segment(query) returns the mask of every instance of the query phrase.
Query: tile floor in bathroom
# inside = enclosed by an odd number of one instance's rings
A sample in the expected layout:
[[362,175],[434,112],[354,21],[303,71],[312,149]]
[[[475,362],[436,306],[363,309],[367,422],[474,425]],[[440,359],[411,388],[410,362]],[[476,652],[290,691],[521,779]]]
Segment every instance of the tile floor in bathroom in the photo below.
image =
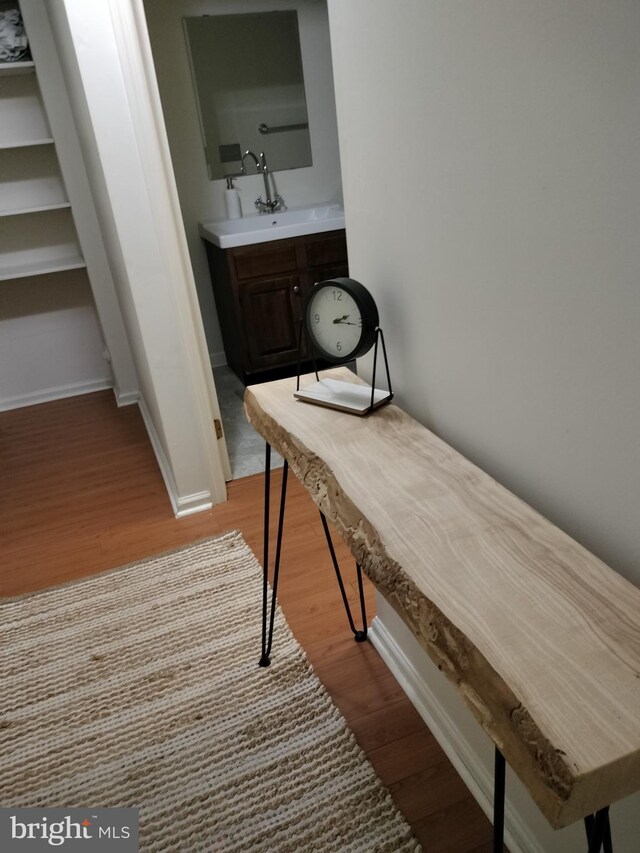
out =
[[[231,467],[232,479],[237,479],[265,471],[265,440],[255,432],[245,416],[243,407],[244,385],[228,365],[213,368],[214,378]],[[273,450],[271,456],[271,468],[283,466],[283,458]],[[344,365],[357,374],[355,361]]]
[[[265,440],[255,432],[244,414],[243,405],[244,385],[232,370],[227,365],[214,368],[214,379],[219,402],[233,479],[236,479],[265,471]],[[284,463],[281,456],[272,451],[272,468],[279,467]]]

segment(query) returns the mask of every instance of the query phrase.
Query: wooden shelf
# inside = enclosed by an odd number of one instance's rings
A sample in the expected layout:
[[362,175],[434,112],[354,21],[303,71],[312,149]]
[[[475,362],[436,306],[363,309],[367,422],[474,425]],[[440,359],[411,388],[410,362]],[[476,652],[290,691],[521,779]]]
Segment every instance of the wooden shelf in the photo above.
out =
[[22,61],[18,62],[0,62],[0,75],[7,76],[34,73],[35,71],[35,63],[32,61]]
[[9,267],[0,268],[0,281],[6,281],[50,273],[61,272],[76,269],[84,268],[86,265],[84,259],[79,255],[49,260],[42,260]]

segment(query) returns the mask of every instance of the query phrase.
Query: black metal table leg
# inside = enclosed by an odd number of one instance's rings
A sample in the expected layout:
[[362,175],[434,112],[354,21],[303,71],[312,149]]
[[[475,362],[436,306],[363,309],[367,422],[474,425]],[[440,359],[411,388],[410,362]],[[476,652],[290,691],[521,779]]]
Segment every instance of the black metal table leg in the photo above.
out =
[[[271,598],[271,604],[269,608],[269,549],[271,469],[271,446],[265,442],[265,474],[263,551],[262,638],[261,656],[259,662],[260,667],[269,667],[273,640],[275,613],[277,602],[277,593],[282,545],[282,540],[288,472],[288,461],[284,461],[281,490],[274,570]],[[357,642],[364,642],[367,638],[367,617],[361,566],[356,564],[358,587],[363,630],[356,629],[325,516],[320,512],[323,527],[350,627]]]
[[281,490],[275,560],[270,612],[268,616],[269,527],[270,489],[271,463],[271,446],[266,442],[265,463],[264,531],[263,554],[263,591],[262,614],[262,652],[259,664],[262,668],[270,665],[270,657],[273,639],[274,624],[281,553],[282,539],[288,471],[288,461],[284,461]]
[[[494,789],[493,849],[493,853],[502,853],[504,842],[505,781],[506,761],[496,746],[495,751]],[[598,853],[602,850],[606,853],[613,853],[609,814],[609,807],[605,807],[592,815],[586,816],[584,820],[588,843],[588,853]]]
[[604,853],[613,853],[612,840],[610,821],[609,813],[607,808],[607,812],[605,824],[604,840],[603,847]]
[[358,630],[355,626],[342,578],[325,515],[320,510],[320,515],[331,558],[336,575],[350,628],[354,635],[356,642],[364,642],[367,638],[367,623],[365,602],[361,568],[359,564],[356,564],[358,585],[362,619],[363,630]]
[[601,848],[606,853],[612,853],[612,842],[609,815],[609,807],[605,807],[594,814],[586,816],[584,820],[588,843],[588,853],[600,853]]
[[504,842],[504,818],[505,796],[505,783],[506,763],[504,757],[496,746],[495,751],[494,774],[494,808],[493,831],[493,853],[502,853]]

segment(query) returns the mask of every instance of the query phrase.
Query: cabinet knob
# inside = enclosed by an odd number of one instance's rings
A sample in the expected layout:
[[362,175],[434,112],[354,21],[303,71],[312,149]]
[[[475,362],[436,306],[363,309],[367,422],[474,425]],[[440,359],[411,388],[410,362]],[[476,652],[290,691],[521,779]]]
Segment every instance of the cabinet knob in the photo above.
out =
[[293,288],[293,292],[297,294],[298,292],[299,294],[300,289],[298,285],[295,285]]

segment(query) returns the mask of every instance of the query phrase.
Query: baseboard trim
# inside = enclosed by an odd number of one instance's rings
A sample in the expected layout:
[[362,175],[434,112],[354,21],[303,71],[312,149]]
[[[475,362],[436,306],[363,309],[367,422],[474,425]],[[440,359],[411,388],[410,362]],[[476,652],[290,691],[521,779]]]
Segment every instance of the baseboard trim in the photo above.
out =
[[[368,633],[372,643],[423,719],[475,799],[491,821],[493,817],[493,777],[451,722],[445,708],[380,619],[375,617]],[[512,853],[546,853],[516,812],[507,803],[505,810],[505,842]]]
[[191,495],[178,499],[176,503],[178,508],[175,514],[177,518],[182,518],[200,512],[212,509],[213,505],[210,492],[207,491]]
[[21,395],[17,395],[0,400],[0,412],[39,404],[95,392],[113,388],[113,382],[111,378],[105,378],[65,385]]
[[125,392],[121,392],[116,388],[114,388],[114,394],[118,408],[134,404],[139,402],[141,398],[139,390],[134,390]]
[[157,460],[165,485],[174,514],[178,519],[195,513],[211,509],[213,505],[211,493],[207,491],[183,496],[179,495],[171,468],[166,457],[144,398],[140,396],[137,401],[146,427],[149,438]]

